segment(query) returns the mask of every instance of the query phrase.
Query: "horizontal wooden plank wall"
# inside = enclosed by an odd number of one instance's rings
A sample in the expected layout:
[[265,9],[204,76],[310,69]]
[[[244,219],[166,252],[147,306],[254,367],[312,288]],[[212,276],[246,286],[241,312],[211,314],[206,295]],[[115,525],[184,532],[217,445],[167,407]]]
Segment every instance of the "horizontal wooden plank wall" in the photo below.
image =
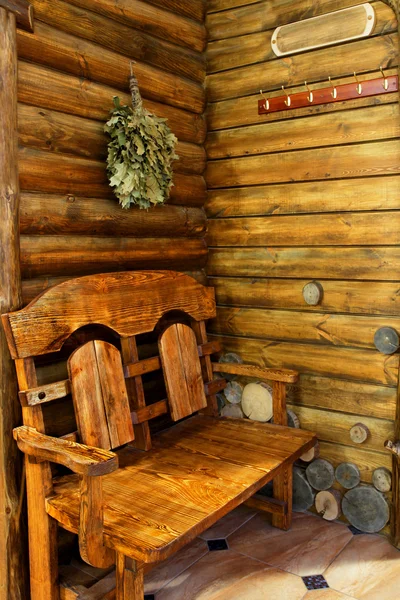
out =
[[[204,144],[206,131],[204,82],[206,70],[205,53],[206,36],[204,0],[194,0],[188,5],[180,0],[121,0],[118,4],[110,0],[31,0],[35,14],[35,34],[17,30],[19,65],[18,98],[19,168],[21,192],[21,264],[25,300],[32,298],[32,290],[43,290],[49,282],[63,278],[104,271],[147,268],[168,268],[193,271],[198,278],[207,261],[206,219],[203,207],[206,197],[206,187],[203,175],[206,164]],[[108,184],[105,165],[108,142],[103,130],[116,94],[125,103],[130,104],[128,80],[132,59],[145,106],[159,116],[167,119],[178,139],[177,152],[180,158],[174,165],[174,185],[168,205],[147,211],[120,208]]]
[[[374,331],[388,325],[400,332],[400,142],[400,117],[397,93],[258,116],[257,104],[261,87],[268,98],[281,95],[283,84],[289,93],[304,91],[305,79],[312,89],[327,87],[329,75],[337,85],[354,81],[353,71],[357,72],[361,81],[380,76],[379,67],[383,66],[388,74],[397,74],[397,23],[393,11],[383,2],[375,1],[376,25],[370,38],[277,58],[271,50],[272,33],[275,27],[358,4],[355,0],[301,0],[297,2],[242,0],[210,0],[208,4],[208,108],[207,165],[209,247],[208,275],[217,292],[218,317],[208,325],[210,333],[221,340],[227,350],[239,353],[245,360],[255,364],[299,369],[301,381],[289,389],[289,402],[304,427],[316,431],[321,441],[321,455],[336,465],[346,460],[358,464],[362,481],[370,483],[373,470],[381,465],[391,468],[391,456],[384,450],[383,441],[394,436],[399,374],[399,355],[385,356],[374,349]],[[325,289],[319,306],[307,306],[302,295],[303,286],[317,278]],[[362,446],[351,442],[349,430],[357,421],[366,424],[372,433]]]

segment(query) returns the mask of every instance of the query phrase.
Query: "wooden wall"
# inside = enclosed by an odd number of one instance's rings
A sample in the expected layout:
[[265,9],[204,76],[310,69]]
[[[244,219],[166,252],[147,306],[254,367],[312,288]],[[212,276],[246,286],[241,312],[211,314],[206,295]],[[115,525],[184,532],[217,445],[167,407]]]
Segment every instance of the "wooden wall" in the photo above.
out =
[[[206,197],[206,189],[203,173],[206,159],[203,145],[206,129],[203,113],[205,106],[204,82],[206,30],[204,24],[205,0],[159,0],[120,0],[32,0],[35,13],[35,34],[18,30],[19,82],[18,90],[19,160],[21,194],[21,262],[24,301],[28,301],[49,284],[63,278],[104,271],[146,268],[172,268],[197,271],[206,265],[207,254],[205,242],[206,220],[202,207]],[[105,168],[107,141],[102,129],[111,109],[113,96],[118,95],[123,103],[129,103],[128,86],[130,60],[136,61],[134,65],[146,107],[168,120],[179,141],[177,149],[180,159],[175,164],[175,184],[168,205],[147,212],[136,209],[122,210],[108,185]]]
[[[210,0],[208,18],[208,95],[207,182],[210,191],[206,208],[209,219],[209,255],[208,274],[217,291],[218,315],[208,329],[222,340],[227,350],[238,352],[247,361],[261,365],[297,368],[301,373],[301,382],[290,390],[290,407],[297,413],[302,427],[316,431],[321,441],[322,456],[336,465],[343,461],[355,462],[361,470],[362,481],[370,482],[373,469],[379,466],[391,467],[391,456],[382,448],[385,440],[393,437],[399,375],[399,353],[387,357],[374,349],[374,332],[385,325],[400,330],[400,194],[400,119],[397,93],[388,95],[258,116],[257,105],[260,87],[270,96],[281,95],[282,84],[291,92],[304,91],[305,79],[313,88],[326,87],[329,75],[337,83],[353,81],[352,72],[360,73],[360,80],[378,77],[380,64],[395,75],[398,58],[397,24],[394,13],[383,1],[372,2],[378,19],[370,38],[280,58],[272,53],[270,42],[274,27],[357,4],[356,0],[293,1]],[[323,302],[317,307],[307,306],[301,293],[305,283],[317,279],[324,288]],[[368,426],[372,434],[362,446],[352,443],[348,430],[359,421]]]

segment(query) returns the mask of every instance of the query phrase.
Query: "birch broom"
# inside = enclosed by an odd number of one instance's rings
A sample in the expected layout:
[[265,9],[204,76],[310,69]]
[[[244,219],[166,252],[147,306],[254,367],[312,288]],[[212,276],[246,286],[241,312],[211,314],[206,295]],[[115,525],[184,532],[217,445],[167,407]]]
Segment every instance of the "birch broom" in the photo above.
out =
[[170,129],[165,119],[156,116],[144,108],[136,77],[132,72],[129,81],[132,98],[132,107],[120,104],[120,100],[116,95],[113,99],[115,108],[111,111],[111,116],[105,126],[105,131],[111,139],[108,145],[107,170],[110,185],[123,208],[128,208],[132,205],[137,205],[141,208],[147,209],[158,204],[163,204],[169,196],[173,181],[172,162],[178,158],[175,152],[177,139]]

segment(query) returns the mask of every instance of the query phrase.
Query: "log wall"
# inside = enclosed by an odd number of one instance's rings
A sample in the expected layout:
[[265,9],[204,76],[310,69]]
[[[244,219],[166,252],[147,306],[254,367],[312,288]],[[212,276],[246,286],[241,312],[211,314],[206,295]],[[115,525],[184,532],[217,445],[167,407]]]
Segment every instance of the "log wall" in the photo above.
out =
[[[180,0],[124,0],[118,3],[108,0],[32,0],[35,16],[34,34],[18,29],[17,36],[19,64],[18,98],[19,169],[21,193],[20,217],[22,289],[25,302],[55,278],[126,269],[165,268],[200,271],[205,265],[207,257],[205,240],[206,222],[203,206],[207,194],[203,176],[206,160],[204,145],[206,126],[203,114],[205,107],[205,0],[193,0],[188,4]],[[113,104],[113,96],[118,95],[123,103],[130,103],[128,84],[131,60],[135,61],[134,68],[146,106],[159,116],[166,118],[179,141],[177,150],[180,160],[175,163],[174,187],[167,205],[148,211],[120,208],[107,181],[105,166],[107,143],[103,128]]]
[[[298,1],[212,0],[208,3],[208,105],[207,170],[210,255],[208,265],[210,283],[217,288],[218,316],[209,326],[210,333],[223,341],[226,350],[237,352],[247,361],[259,365],[294,368],[301,372],[300,383],[289,390],[289,402],[304,428],[316,431],[321,441],[321,455],[336,466],[343,461],[354,462],[360,468],[362,481],[370,483],[373,470],[379,466],[392,467],[392,458],[383,448],[385,440],[394,436],[398,402],[399,354],[384,356],[374,346],[374,332],[385,325],[400,331],[399,269],[400,217],[400,118],[397,93],[258,116],[257,106],[260,88],[270,97],[282,95],[281,85],[290,93],[304,90],[305,79],[312,89],[327,86],[328,75],[337,84],[354,81],[353,72],[358,72],[360,80],[378,77],[380,65],[390,74],[395,74],[398,61],[397,21],[393,10],[381,1],[373,2],[377,22],[369,38],[278,58],[271,51],[271,38],[275,27],[358,4],[353,0]],[[301,292],[306,283],[318,279],[324,290],[322,302],[317,306],[306,305]],[[361,446],[350,441],[349,430],[357,422],[366,424],[372,433]]]

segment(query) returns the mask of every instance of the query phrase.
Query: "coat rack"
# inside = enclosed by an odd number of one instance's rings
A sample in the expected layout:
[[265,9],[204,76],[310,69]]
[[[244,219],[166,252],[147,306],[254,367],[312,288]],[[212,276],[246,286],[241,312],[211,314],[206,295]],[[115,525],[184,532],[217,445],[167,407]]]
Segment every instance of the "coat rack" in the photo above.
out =
[[396,75],[386,77],[381,67],[382,78],[377,78],[370,80],[360,81],[354,72],[355,82],[335,86],[329,76],[329,87],[319,89],[311,90],[306,81],[305,83],[306,91],[297,93],[291,94],[285,90],[284,85],[282,88],[284,95],[267,99],[262,90],[259,91],[262,97],[258,102],[258,114],[268,114],[273,112],[282,111],[354,99],[395,92],[398,92],[398,76]]

